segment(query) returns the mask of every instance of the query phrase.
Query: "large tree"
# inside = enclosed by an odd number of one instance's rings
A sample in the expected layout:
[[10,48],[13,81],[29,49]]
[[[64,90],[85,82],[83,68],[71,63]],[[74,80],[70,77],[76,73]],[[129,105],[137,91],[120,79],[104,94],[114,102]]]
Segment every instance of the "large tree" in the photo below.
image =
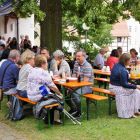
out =
[[[90,25],[90,29],[88,33],[89,34],[89,38],[95,42],[99,45],[109,44],[110,40],[110,35],[111,25],[116,22],[117,22],[119,17],[121,16],[124,18],[129,18],[130,14],[139,21],[140,21],[140,1],[138,0],[111,0],[113,1],[107,0],[40,0],[40,7],[39,5],[38,0],[13,0],[16,4],[14,8],[14,12],[16,12],[19,17],[24,17],[32,15],[30,14],[35,14],[36,19],[40,21],[42,21],[41,24],[41,45],[46,47],[51,51],[55,50],[57,48],[61,48],[62,46],[61,30],[63,24],[63,29],[67,28],[70,25],[74,26],[75,30],[76,28],[79,35],[79,36],[85,33],[82,28],[82,23],[85,22],[89,27]],[[67,38],[66,32],[62,32],[64,33],[64,40],[66,36]],[[61,5],[62,7],[63,14],[61,14]],[[62,16],[63,18],[63,23],[61,20]],[[6,0],[0,0],[0,2],[1,2]],[[126,12],[123,11],[128,11]]]
[[52,52],[57,49],[55,48],[62,49],[62,22],[61,5],[61,0],[41,0],[40,3],[40,8],[46,15],[45,19],[42,21],[40,25],[41,25],[41,47],[42,47],[46,46],[50,52]]

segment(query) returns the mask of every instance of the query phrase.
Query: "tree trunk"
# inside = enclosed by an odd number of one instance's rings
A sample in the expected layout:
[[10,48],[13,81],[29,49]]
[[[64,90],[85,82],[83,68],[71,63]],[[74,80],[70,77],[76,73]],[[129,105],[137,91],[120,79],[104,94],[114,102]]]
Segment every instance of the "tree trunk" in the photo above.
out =
[[41,47],[46,47],[51,53],[57,49],[62,49],[62,17],[61,4],[61,0],[40,0],[40,7],[42,11],[46,13],[46,16],[43,22],[41,22]]

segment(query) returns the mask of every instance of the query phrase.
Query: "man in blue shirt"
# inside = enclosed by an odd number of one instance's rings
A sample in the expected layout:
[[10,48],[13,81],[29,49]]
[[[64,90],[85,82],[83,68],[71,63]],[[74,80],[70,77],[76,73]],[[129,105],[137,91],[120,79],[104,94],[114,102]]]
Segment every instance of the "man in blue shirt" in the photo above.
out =
[[[0,68],[0,80],[1,86],[0,88],[2,88],[5,94],[10,95],[16,93],[17,80],[18,80],[19,69],[17,65],[16,64],[19,60],[20,59],[20,55],[19,51],[15,50],[11,50],[9,56],[7,60],[3,62]],[[3,76],[3,80],[2,78]]]

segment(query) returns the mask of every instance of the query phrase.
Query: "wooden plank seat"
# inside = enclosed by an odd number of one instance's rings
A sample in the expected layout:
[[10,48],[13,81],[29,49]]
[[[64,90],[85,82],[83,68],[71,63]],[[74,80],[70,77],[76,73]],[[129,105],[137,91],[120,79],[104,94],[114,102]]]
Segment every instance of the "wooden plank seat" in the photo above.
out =
[[[15,96],[19,99],[25,102],[35,105],[37,102],[34,102],[28,99],[29,98],[24,98],[16,94],[13,96]],[[47,108],[45,109],[50,108],[51,108],[59,106],[59,104],[57,103],[54,104],[45,106],[44,108]]]
[[94,80],[105,82],[109,83],[111,81],[109,79],[105,78],[103,78],[95,77]]
[[[48,127],[52,126],[51,125],[50,118],[50,109],[53,109],[51,108],[56,107],[60,105],[57,103],[53,104],[44,106],[44,109],[45,107],[48,111]],[[34,102],[28,99],[29,98],[24,98],[20,96],[17,94],[13,94],[13,96],[15,96],[20,100],[28,103],[34,105],[38,103],[36,102]]]
[[86,98],[86,102],[87,114],[87,120],[89,120],[89,113],[90,103],[94,103],[95,107],[96,118],[97,116],[97,101],[100,101],[108,99],[108,97],[98,95],[90,93],[89,94],[85,94],[82,96]]
[[95,87],[92,88],[93,92],[97,92],[105,94],[112,96],[115,96],[115,94],[110,91],[106,89]]
[[104,83],[104,87],[106,90],[107,84],[111,83],[110,82],[110,79],[105,78],[95,77],[94,80],[98,81],[99,85],[100,88],[101,86],[102,81]]
[[109,107],[108,112],[109,110],[109,115],[111,115],[111,112],[112,108],[111,110],[112,105],[111,105],[113,100],[115,100],[115,94],[113,93],[109,90],[101,88],[95,87],[92,88],[93,92],[102,93],[108,96]]

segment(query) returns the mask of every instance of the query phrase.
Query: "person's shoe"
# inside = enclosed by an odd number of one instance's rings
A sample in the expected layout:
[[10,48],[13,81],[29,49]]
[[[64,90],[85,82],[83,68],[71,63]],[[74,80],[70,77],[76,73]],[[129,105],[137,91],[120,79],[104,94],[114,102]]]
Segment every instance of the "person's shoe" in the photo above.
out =
[[70,114],[74,117],[77,113],[77,111],[75,111]]
[[72,115],[72,116],[76,118],[80,118],[81,117],[81,113],[77,111],[76,113]]
[[140,116],[140,112],[138,112],[134,114],[137,116]]
[[71,114],[75,112],[77,110],[70,109],[72,110],[68,111],[69,114]]
[[60,125],[64,123],[61,121],[54,121],[54,125]]
[[136,118],[138,117],[134,115],[130,118]]

